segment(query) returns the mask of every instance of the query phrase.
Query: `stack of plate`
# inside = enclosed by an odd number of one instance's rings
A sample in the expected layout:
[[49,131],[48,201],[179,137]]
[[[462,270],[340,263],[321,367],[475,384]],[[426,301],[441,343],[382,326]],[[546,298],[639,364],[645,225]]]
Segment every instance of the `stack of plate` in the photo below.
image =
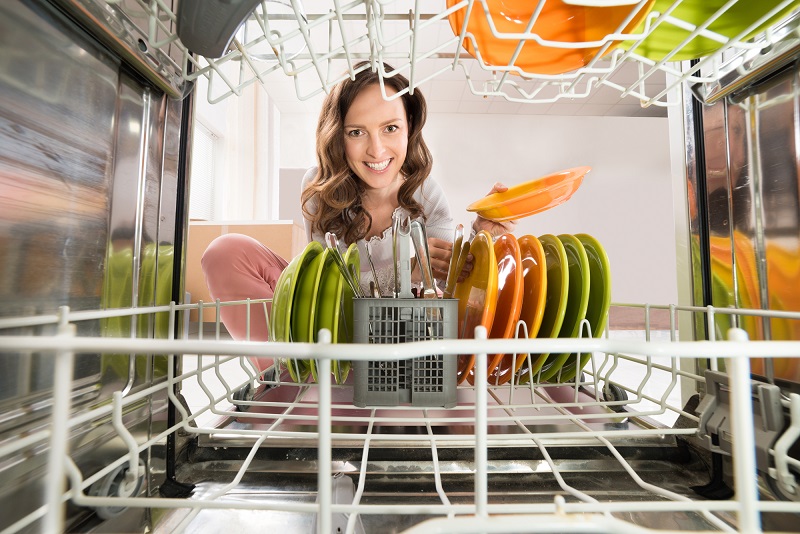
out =
[[[353,293],[346,284],[330,252],[317,242],[310,242],[302,253],[293,259],[281,274],[277,282],[273,297],[271,317],[271,340],[282,342],[317,342],[317,332],[324,328],[330,329],[333,343],[352,343]],[[315,360],[288,360],[284,361],[292,380],[305,383],[310,374],[315,381],[318,377]],[[337,383],[344,383],[350,369],[350,362],[333,360],[333,374]],[[355,273],[359,273],[360,258],[357,246],[353,243],[344,256],[345,262]]]
[[[606,326],[611,294],[610,273],[608,258],[601,244],[589,234],[525,236],[519,239],[510,234],[503,235],[493,245],[489,233],[481,232],[473,240],[470,251],[473,255],[473,268],[469,276],[456,286],[455,297],[459,299],[459,338],[473,338],[475,326],[482,325],[487,329],[490,338],[528,337],[533,338],[599,337]],[[516,376],[520,382],[535,381],[570,381],[590,359],[590,354],[495,354],[488,357],[489,384],[503,384]],[[460,355],[458,370],[458,382],[474,383],[474,355]],[[588,323],[588,327],[581,331],[582,326]]]

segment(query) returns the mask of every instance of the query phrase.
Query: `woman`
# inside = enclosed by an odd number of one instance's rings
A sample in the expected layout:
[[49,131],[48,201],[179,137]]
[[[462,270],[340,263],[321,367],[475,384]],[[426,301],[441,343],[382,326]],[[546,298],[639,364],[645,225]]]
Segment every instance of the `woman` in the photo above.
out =
[[[391,99],[410,85],[400,73],[385,77],[382,90],[378,73],[370,70],[365,62],[356,65],[354,79],[348,78],[336,85],[323,103],[316,134],[317,166],[309,170],[303,180],[302,203],[307,237],[323,244],[326,231],[334,232],[344,244],[358,243],[361,258],[367,258],[367,244],[378,274],[377,287],[388,296],[394,283],[391,229],[393,216],[408,217],[425,221],[434,276],[441,280],[446,276],[452,248],[453,220],[443,191],[429,176],[433,160],[422,136],[427,110],[425,99],[419,91]],[[277,278],[288,263],[255,240],[241,235],[229,234],[212,241],[201,260],[211,296],[223,300],[239,300],[247,298],[271,298]],[[234,339],[245,339],[247,323],[246,311],[240,306],[222,308],[222,321]],[[262,308],[254,307],[251,313],[250,340],[267,340],[268,334]],[[475,232],[485,229],[496,235],[513,229],[514,222],[499,224],[477,217],[473,225]],[[372,278],[367,261],[361,261],[361,284],[367,289]],[[506,187],[496,183],[491,192],[505,191]],[[462,277],[472,268],[468,262]],[[394,69],[384,64],[385,73]],[[383,99],[383,89],[390,100]]]

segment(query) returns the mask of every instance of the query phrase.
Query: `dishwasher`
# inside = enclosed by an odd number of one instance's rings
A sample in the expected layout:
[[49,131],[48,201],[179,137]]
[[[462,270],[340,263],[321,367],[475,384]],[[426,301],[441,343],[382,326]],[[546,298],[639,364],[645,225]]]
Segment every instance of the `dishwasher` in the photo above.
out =
[[[491,10],[518,8],[521,2],[336,0],[314,12],[300,0],[245,2],[170,0],[5,0],[0,9],[0,532],[223,532],[279,529],[285,532],[519,533],[800,532],[800,91],[800,5],[795,1],[540,1],[503,37],[507,54],[493,57],[474,26],[450,27],[454,14],[491,20]],[[536,105],[585,97],[602,86],[651,106],[668,107],[672,158],[679,162],[683,200],[675,220],[682,296],[673,303],[614,303],[635,325],[623,330],[610,324],[594,338],[589,325],[575,338],[489,339],[480,328],[473,339],[426,340],[395,344],[333,343],[323,330],[317,343],[231,341],[218,319],[224,305],[267,310],[267,301],[188,303],[184,299],[194,101],[238,98],[249,86],[309,76],[318,84],[298,100],[326,90],[362,59],[389,62],[417,86],[445,71],[462,71],[464,83],[475,94]],[[330,371],[337,361],[395,361],[475,353],[476,384],[456,387],[454,406],[356,406],[351,383],[335,384]],[[485,371],[489,354],[591,354],[583,370],[568,381],[492,382]],[[536,32],[533,24],[551,5],[617,10],[609,29],[581,44]],[[564,72],[527,72],[522,64],[529,45],[549,50],[568,63],[577,49],[581,64]],[[316,381],[292,382],[284,361],[314,358],[319,371]],[[647,48],[661,29],[674,43],[661,52]],[[728,13],[750,18],[734,30],[720,23]],[[665,73],[666,87],[653,90],[649,77]],[[632,67],[636,80],[623,83],[616,74]],[[704,52],[685,52],[689,42],[705,42]],[[502,31],[500,16],[485,38]],[[706,10],[703,20],[680,18]],[[197,324],[210,315],[212,330]]]

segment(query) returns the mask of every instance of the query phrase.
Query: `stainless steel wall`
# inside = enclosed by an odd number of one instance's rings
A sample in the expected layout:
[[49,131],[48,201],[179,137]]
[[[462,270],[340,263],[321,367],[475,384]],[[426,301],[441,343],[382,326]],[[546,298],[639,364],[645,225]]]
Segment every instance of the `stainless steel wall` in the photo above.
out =
[[[0,317],[52,313],[63,304],[75,310],[168,304],[171,299],[175,237],[181,226],[176,219],[182,102],[171,99],[129,70],[121,59],[48,4],[13,0],[0,3]],[[32,430],[49,425],[52,382],[52,355],[29,353],[0,358],[0,445]],[[166,377],[165,355],[83,354],[76,357],[73,390],[73,409],[109,402],[112,391],[134,392]],[[45,445],[36,446],[16,458],[0,458],[0,531],[42,503]],[[119,456],[124,447],[105,420],[72,429],[71,453],[86,477]],[[79,335],[167,337],[165,315],[130,319],[112,319],[79,323]],[[148,398],[125,412],[126,424],[140,441],[165,426],[166,398]],[[163,451],[157,450],[145,455],[152,473],[163,473]],[[81,510],[69,510],[72,523],[87,517]],[[155,491],[155,477],[144,490]],[[20,333],[35,334],[37,329],[27,329]]]
[[[712,303],[716,307],[728,307],[794,311],[800,311],[800,136],[800,74],[796,64],[746,92],[703,108],[707,215],[704,221],[692,221],[695,288],[701,284],[700,247],[700,227],[706,227],[709,237],[708,251]],[[785,319],[765,319],[749,317],[741,320],[738,325],[746,329],[752,339],[800,340],[800,321]],[[800,368],[789,359],[771,361],[753,360],[753,372],[770,380],[787,381],[790,388],[800,384]],[[729,318],[718,315],[713,334],[719,339],[732,324]],[[701,294],[695,291],[695,303],[702,306]],[[694,205],[689,208],[696,218],[700,214]]]

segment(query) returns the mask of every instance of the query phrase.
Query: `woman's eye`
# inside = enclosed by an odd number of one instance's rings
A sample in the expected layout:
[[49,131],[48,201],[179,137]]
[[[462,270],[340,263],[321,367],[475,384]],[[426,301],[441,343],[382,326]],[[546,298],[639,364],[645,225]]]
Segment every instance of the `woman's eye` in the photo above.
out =
[[399,130],[399,127],[395,125],[389,125],[388,127],[387,125],[386,131],[390,133],[397,132],[395,131]]
[[358,129],[354,129],[347,132],[347,135],[350,137],[357,137],[361,135],[362,131],[363,130]]

